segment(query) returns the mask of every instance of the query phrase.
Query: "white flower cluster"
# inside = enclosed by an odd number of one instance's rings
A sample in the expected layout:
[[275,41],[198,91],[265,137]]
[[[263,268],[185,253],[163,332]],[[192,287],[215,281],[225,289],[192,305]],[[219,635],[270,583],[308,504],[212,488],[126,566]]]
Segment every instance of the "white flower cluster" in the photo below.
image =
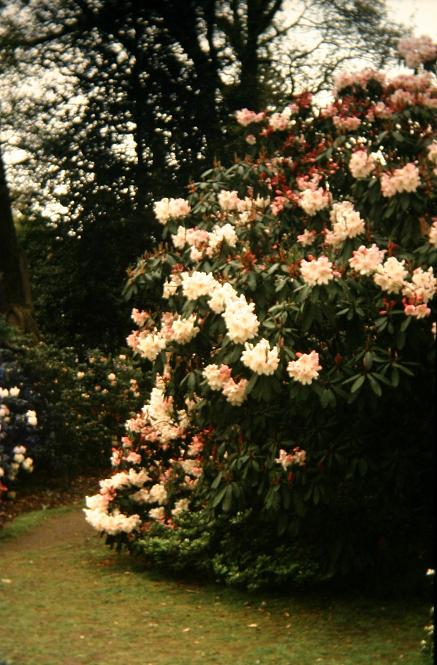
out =
[[236,190],[229,191],[227,190],[221,190],[218,195],[218,202],[221,209],[222,210],[227,212],[238,211],[241,204],[241,201]]
[[304,466],[306,462],[306,451],[301,449],[300,447],[294,447],[291,453],[283,449],[280,449],[278,458],[275,458],[275,462],[279,464],[286,470],[291,466]]
[[319,372],[322,368],[319,362],[319,354],[314,350],[307,354],[296,353],[297,360],[288,362],[287,371],[291,378],[304,385],[308,385],[312,383],[312,381],[318,377]]
[[259,326],[259,322],[254,311],[255,307],[254,303],[248,303],[244,295],[238,296],[234,288],[228,282],[222,286],[210,273],[194,272],[190,273],[182,273],[182,287],[184,296],[190,300],[194,300],[204,295],[209,295],[208,305],[214,312],[223,316],[230,339],[236,343],[243,343],[256,336]]
[[157,503],[160,505],[165,505],[168,500],[168,494],[166,489],[163,483],[155,483],[149,489],[145,488],[141,489],[137,492],[131,495],[131,497],[135,502],[144,504],[145,503]]
[[235,231],[231,224],[226,224],[222,226],[216,224],[210,232],[198,228],[190,229],[180,226],[177,233],[172,235],[173,244],[179,249],[183,249],[187,243],[190,247],[190,257],[192,261],[201,261],[205,256],[212,257],[225,241],[231,247],[235,247],[238,239]]
[[182,435],[188,425],[188,418],[186,410],[179,410],[176,415],[174,411],[172,398],[164,395],[165,386],[162,378],[158,375],[155,387],[152,389],[149,402],[142,407],[140,422],[136,419],[127,421],[126,426],[128,430],[145,432],[153,438],[161,443],[162,448],[168,446],[169,442],[176,439]]
[[405,260],[400,261],[394,257],[389,257],[384,263],[377,266],[374,275],[374,282],[384,291],[391,293],[400,293],[404,285],[404,280],[408,273],[407,269],[405,267]]
[[269,341],[263,338],[256,345],[246,342],[245,345],[245,350],[240,357],[243,364],[257,374],[272,375],[277,370],[279,363],[279,350],[277,346],[270,350]]
[[25,415],[28,425],[32,427],[36,427],[38,423],[37,416],[36,412],[33,410],[28,410]]
[[91,497],[86,497],[86,503],[87,507],[84,510],[86,521],[99,532],[104,532],[109,535],[116,535],[122,533],[130,533],[141,526],[142,520],[138,514],[134,514],[129,516],[122,513],[118,510],[115,510],[110,514],[103,509],[103,502],[99,503],[100,495],[96,495]]
[[182,198],[164,198],[154,203],[154,212],[157,219],[160,224],[165,225],[171,220],[180,218],[189,215],[191,211],[191,208],[188,202]]
[[360,149],[353,153],[350,159],[349,164],[349,169],[351,173],[354,178],[359,179],[367,178],[373,171],[375,167],[375,161],[374,157],[370,154],[368,154],[366,150]]
[[332,263],[326,256],[322,256],[317,259],[313,259],[309,261],[302,259],[300,263],[300,267],[302,278],[307,285],[312,286],[326,284],[333,279],[334,276],[332,267]]
[[199,332],[199,327],[195,325],[196,323],[196,315],[192,314],[187,318],[175,317],[173,321],[171,330],[172,332],[170,340],[182,344],[188,344]]
[[369,275],[375,272],[377,268],[383,261],[386,250],[380,250],[377,245],[373,243],[370,247],[362,245],[356,250],[354,251],[352,256],[349,260],[350,266],[357,272],[362,275]]
[[217,282],[211,273],[207,273],[199,271],[193,271],[192,273],[184,272],[181,274],[182,284],[182,292],[185,298],[190,301],[197,300],[199,297],[210,294],[215,287]]
[[406,192],[415,192],[421,183],[418,169],[416,165],[412,163],[408,163],[404,167],[396,169],[392,174],[385,173],[381,175],[380,181],[382,194],[386,197],[391,197],[399,193]]
[[136,350],[140,356],[147,359],[152,362],[153,362],[166,345],[166,340],[161,336],[159,332],[155,330],[155,331],[148,333],[142,333],[138,336],[137,341]]
[[208,256],[212,256],[220,247],[225,241],[229,247],[235,247],[237,243],[238,238],[234,228],[228,223],[222,226],[216,225],[213,228],[211,233],[209,237]]
[[411,282],[407,282],[402,293],[408,297],[413,297],[424,302],[427,302],[432,299],[436,292],[437,286],[437,280],[434,276],[432,267],[429,267],[426,271],[419,267],[414,270],[411,278]]
[[[243,199],[240,199],[237,191],[221,190],[218,195],[218,202],[220,207],[223,212],[239,214],[231,220],[237,226],[246,226],[256,219],[258,213],[266,209],[270,204],[270,199],[267,197],[264,198],[258,195],[254,198],[247,196]],[[226,237],[227,242],[230,243]]]
[[333,204],[330,214],[330,218],[332,225],[332,231],[327,230],[325,234],[325,242],[326,244],[335,246],[342,243],[348,238],[353,238],[365,232],[365,226],[364,222],[360,216],[359,212],[354,209],[353,204],[349,201],[338,202]]
[[33,458],[26,456],[27,450],[25,446],[22,445],[13,447],[12,456],[10,459],[3,459],[0,454],[0,479],[4,477],[10,480],[14,481],[20,469],[30,473],[33,471]]
[[330,193],[322,188],[313,189],[309,188],[303,190],[299,197],[298,204],[309,216],[314,216],[319,211],[325,208],[330,204],[331,198]]
[[173,273],[168,280],[165,281],[163,287],[163,298],[168,299],[175,295],[182,282],[181,277],[179,273]]
[[15,386],[15,387],[8,388],[10,389],[0,387],[0,398],[9,397],[18,397],[20,393],[20,388]]
[[243,294],[225,302],[225,309],[223,316],[227,329],[228,337],[235,343],[243,343],[251,339],[256,336],[260,324],[254,311],[255,307],[254,303],[247,303],[245,296]]

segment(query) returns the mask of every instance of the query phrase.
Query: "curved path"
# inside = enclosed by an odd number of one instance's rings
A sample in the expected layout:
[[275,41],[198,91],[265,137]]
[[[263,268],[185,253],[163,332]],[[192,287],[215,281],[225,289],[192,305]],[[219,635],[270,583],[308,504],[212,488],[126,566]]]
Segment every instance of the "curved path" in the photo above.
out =
[[[87,524],[79,507],[45,511],[42,522],[36,522],[30,530],[7,539],[0,537],[0,658],[13,665],[316,665],[392,665],[399,662],[405,665],[424,665],[418,648],[428,616],[428,604],[399,601],[385,602],[363,598],[334,598],[303,595],[291,597],[247,594],[170,579],[143,570],[133,558],[112,552]],[[30,516],[23,515],[16,520],[16,526],[28,522]],[[3,532],[12,533],[14,523]]]

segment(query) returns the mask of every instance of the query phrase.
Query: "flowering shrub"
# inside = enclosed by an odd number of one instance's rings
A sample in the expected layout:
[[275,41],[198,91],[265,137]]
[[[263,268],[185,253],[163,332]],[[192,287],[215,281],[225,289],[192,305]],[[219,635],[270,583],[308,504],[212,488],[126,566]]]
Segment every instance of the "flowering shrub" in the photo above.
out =
[[[4,325],[4,333],[0,340],[0,412],[8,418],[8,431],[3,421],[0,436],[8,441],[8,450],[24,445],[30,449],[35,465],[34,482],[56,481],[62,483],[80,473],[88,473],[107,468],[113,444],[124,431],[124,421],[139,409],[150,386],[147,370],[140,359],[133,359],[124,353],[109,355],[95,349],[84,352],[80,358],[72,348],[60,349],[52,345],[42,343],[35,345],[30,343],[15,330]],[[12,433],[12,418],[8,410],[13,410],[23,419],[28,410],[27,426],[33,426],[25,438]],[[31,411],[38,413],[38,417],[31,418]]]
[[81,473],[107,468],[112,446],[124,430],[124,421],[141,406],[147,375],[141,368],[139,362],[133,361],[123,353],[112,355],[104,354],[98,350],[90,350],[80,359],[72,349],[58,349],[52,345],[40,344],[35,347],[23,347],[20,356],[20,362],[38,396],[37,403],[40,422],[41,438],[45,443],[37,449],[38,475],[50,478],[68,478]]
[[33,452],[38,442],[38,418],[34,408],[35,396],[22,374],[11,360],[7,351],[0,349],[0,498],[15,498],[15,489],[23,473],[29,473],[33,471]]
[[[185,550],[175,535],[188,512],[208,515],[213,529],[225,514],[239,525],[226,539],[244,541],[266,565],[280,550],[285,560],[299,543],[312,553],[315,577],[362,570],[412,554],[424,557],[429,535],[425,527],[429,513],[430,423],[435,316],[437,221],[434,215],[436,86],[430,72],[386,78],[381,72],[366,71],[337,78],[335,102],[322,109],[312,105],[309,94],[298,95],[283,112],[255,114],[245,108],[235,116],[242,129],[245,157],[229,168],[218,166],[204,174],[202,181],[190,186],[188,199],[165,199],[154,204],[165,242],[155,253],[142,257],[130,274],[126,293],[144,301],[159,289],[163,297],[155,312],[133,309],[132,317],[137,328],[127,340],[135,355],[148,361],[156,380],[149,399],[138,415],[127,421],[125,434],[111,458],[115,474],[101,482],[100,493],[87,499],[86,519],[112,541],[149,552],[163,549],[164,533],[181,567]],[[239,557],[235,574],[247,580],[248,557]],[[287,564],[283,577],[298,579],[297,568]]]

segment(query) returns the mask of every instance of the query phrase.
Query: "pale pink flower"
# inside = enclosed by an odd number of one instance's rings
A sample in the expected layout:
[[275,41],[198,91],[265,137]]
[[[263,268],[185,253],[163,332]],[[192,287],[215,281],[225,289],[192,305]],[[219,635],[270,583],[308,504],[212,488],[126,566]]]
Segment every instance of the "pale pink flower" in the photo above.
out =
[[156,331],[147,334],[141,333],[137,339],[136,350],[141,356],[153,362],[166,345],[166,340]]
[[410,316],[414,317],[418,319],[425,318],[431,314],[431,309],[424,303],[417,304],[419,305],[413,304],[404,304],[404,312],[406,316]]
[[305,283],[311,286],[326,284],[333,279],[334,276],[332,268],[332,264],[327,257],[322,255],[320,258],[307,261],[303,258],[300,263],[301,274]]
[[155,202],[154,207],[155,216],[160,224],[164,225],[172,219],[175,219],[186,216],[191,213],[191,208],[189,204],[185,199],[179,198],[176,199],[172,198],[164,198],[159,201]]
[[178,289],[182,282],[182,280],[179,274],[171,274],[170,279],[165,281],[163,287],[163,298],[168,299],[172,296],[175,295]]
[[211,389],[216,391],[222,389],[224,384],[228,381],[231,375],[231,370],[228,366],[223,364],[219,366],[215,364],[210,364],[203,369],[202,373]]
[[208,256],[213,255],[221,246],[225,241],[229,247],[235,247],[238,239],[237,235],[234,228],[231,224],[228,223],[222,226],[215,225],[212,230],[209,237]]
[[309,216],[314,216],[319,211],[325,208],[330,204],[331,196],[329,192],[321,188],[315,189],[306,189],[300,194],[298,204]]
[[248,381],[246,379],[242,379],[237,383],[231,377],[224,385],[222,390],[223,394],[226,398],[229,403],[235,406],[240,406],[246,399],[246,389]]
[[200,329],[195,325],[196,321],[196,316],[195,317],[195,313],[187,318],[177,318],[173,321],[172,328],[172,340],[178,342],[176,343],[185,344],[189,342],[198,334]]
[[246,108],[241,109],[235,112],[235,116],[238,123],[243,126],[248,126],[249,124],[261,122],[264,118],[265,115],[264,112],[257,113]]
[[353,85],[357,85],[365,89],[370,81],[376,81],[383,85],[385,81],[385,76],[382,72],[367,68],[363,70],[352,72],[339,72],[334,79],[334,93],[335,95],[343,89]]
[[179,515],[183,512],[189,510],[189,499],[187,498],[182,498],[176,502],[174,507],[171,512],[171,513],[173,517],[177,517]]
[[271,375],[277,370],[279,363],[279,350],[277,346],[270,350],[269,341],[263,338],[256,345],[246,342],[245,345],[245,350],[241,356],[241,362],[255,373],[261,375]]
[[349,263],[355,271],[362,275],[367,275],[372,274],[383,261],[386,250],[380,250],[375,243],[368,247],[362,245],[356,250],[354,251],[352,256],[349,260]]
[[286,470],[291,466],[295,465],[300,466],[304,466],[306,462],[306,451],[301,449],[298,447],[294,447],[292,451],[287,453],[284,449],[280,449],[278,458],[275,459],[275,462],[279,464]]
[[311,177],[309,175],[305,175],[297,176],[296,181],[297,186],[299,190],[304,190],[308,189],[316,191],[322,178],[322,175],[318,173],[314,173]]
[[297,242],[303,246],[308,246],[314,243],[315,240],[317,236],[317,232],[314,230],[310,230],[306,229],[303,233],[297,236]]
[[434,276],[432,267],[429,267],[426,271],[419,267],[414,270],[411,278],[411,282],[406,282],[402,290],[403,295],[410,299],[414,299],[415,303],[426,303],[434,297],[437,289],[437,280]]
[[234,190],[230,191],[225,190],[221,190],[218,195],[218,201],[220,208],[224,211],[235,211],[239,209],[240,200],[238,196],[238,192]]
[[330,220],[332,223],[332,232],[327,232],[325,238],[326,244],[336,245],[342,243],[348,238],[353,238],[365,232],[365,226],[364,222],[360,216],[359,212],[354,209],[352,202],[348,201],[343,201],[333,204],[330,214]]
[[151,509],[148,514],[151,519],[158,521],[164,521],[165,519],[165,508],[162,506]]
[[405,260],[399,261],[394,257],[389,257],[384,263],[377,266],[374,275],[374,282],[384,291],[391,293],[399,293],[402,289],[405,283],[405,279],[408,273],[405,267]]
[[333,118],[333,123],[335,127],[341,131],[355,131],[361,125],[361,121],[358,117],[354,116],[347,117],[343,117],[336,115]]
[[388,99],[392,107],[396,110],[401,110],[408,106],[412,106],[415,102],[415,96],[410,92],[402,89],[398,89],[390,95]]
[[375,161],[372,155],[368,154],[366,150],[360,149],[353,153],[350,159],[349,164],[349,169],[351,173],[354,178],[359,179],[367,178],[373,171],[375,167]]
[[417,68],[421,63],[431,62],[437,58],[437,45],[430,36],[423,35],[418,37],[403,37],[398,43],[398,51],[405,60],[408,67]]
[[254,311],[255,307],[254,303],[247,303],[246,299],[244,295],[243,294],[231,301],[226,302],[226,307],[223,316],[226,325],[229,338],[235,343],[243,343],[251,339],[256,336],[260,324]]
[[432,246],[437,247],[437,220],[436,222],[435,220],[430,228],[428,236],[429,242]]
[[428,159],[434,164],[437,165],[437,142],[434,142],[427,146],[428,155]]
[[268,120],[269,125],[273,131],[282,131],[291,128],[295,124],[295,120],[291,120],[292,110],[291,106],[287,106],[282,112],[276,112],[271,115]]
[[419,175],[419,171],[416,165],[412,163],[408,163],[403,167],[394,170],[392,174],[385,173],[381,175],[381,190],[384,197],[391,197],[398,193],[407,192],[415,192],[421,183]]
[[193,271],[191,274],[187,272],[183,272],[181,276],[182,282],[182,294],[190,301],[197,300],[200,296],[209,295],[218,284],[212,274],[199,271]]
[[287,371],[290,377],[302,384],[307,385],[311,384],[313,380],[317,378],[322,367],[319,363],[319,356],[317,352],[313,350],[308,354],[302,354],[296,353],[298,359],[294,361],[290,361],[287,366]]

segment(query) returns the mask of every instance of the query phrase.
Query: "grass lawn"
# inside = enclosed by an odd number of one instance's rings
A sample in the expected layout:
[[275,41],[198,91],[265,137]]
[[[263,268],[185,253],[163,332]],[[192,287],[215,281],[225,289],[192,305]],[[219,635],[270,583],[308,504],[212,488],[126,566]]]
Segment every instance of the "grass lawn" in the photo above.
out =
[[426,659],[419,653],[424,624],[428,622],[429,606],[418,600],[389,600],[341,596],[247,594],[217,587],[166,579],[149,571],[145,571],[130,557],[111,552],[84,522],[78,508],[37,511],[20,517],[0,534],[0,660],[15,665],[315,665],[424,665]]

